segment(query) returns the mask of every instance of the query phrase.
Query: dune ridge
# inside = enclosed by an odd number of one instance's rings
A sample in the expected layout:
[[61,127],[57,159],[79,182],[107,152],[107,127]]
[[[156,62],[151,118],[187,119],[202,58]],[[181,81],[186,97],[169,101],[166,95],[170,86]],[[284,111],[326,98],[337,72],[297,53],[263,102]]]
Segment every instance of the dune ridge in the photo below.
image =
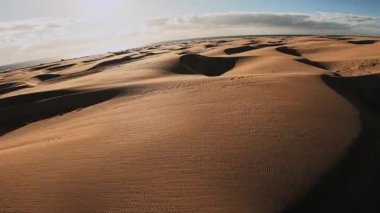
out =
[[29,85],[24,84],[17,82],[11,82],[7,83],[4,83],[0,84],[0,95],[3,94],[9,93],[10,92],[15,91],[29,87]]
[[324,175],[319,183],[311,189],[307,196],[306,196],[295,205],[287,209],[286,212],[371,212],[376,211],[377,207],[377,202],[374,196],[379,186],[376,180],[380,177],[380,172],[377,166],[379,159],[378,139],[380,131],[380,127],[378,124],[380,120],[380,83],[380,74],[357,77],[322,76],[323,81],[329,86],[348,100],[359,109],[362,131],[345,155],[342,161],[325,175]]
[[1,128],[0,135],[3,135],[10,131],[12,131],[25,125],[44,119],[58,115],[62,115],[66,113],[93,105],[115,97],[119,92],[118,90],[108,89],[109,90],[89,91],[74,91],[64,90],[50,91],[16,96],[5,98],[0,100],[0,113],[2,116],[0,120],[0,125],[6,128]]
[[166,43],[99,55],[71,59],[14,70],[0,74],[0,212],[265,212],[372,212],[378,210],[377,198],[379,170],[378,165],[380,155],[378,146],[380,113],[380,38],[345,36],[261,36],[194,40]]

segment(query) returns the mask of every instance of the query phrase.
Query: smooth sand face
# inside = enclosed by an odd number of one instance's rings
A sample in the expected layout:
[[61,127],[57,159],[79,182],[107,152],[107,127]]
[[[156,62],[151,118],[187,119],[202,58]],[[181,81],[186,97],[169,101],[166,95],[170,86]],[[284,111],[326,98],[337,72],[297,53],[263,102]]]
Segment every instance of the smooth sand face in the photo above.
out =
[[[372,73],[371,82],[377,82],[376,73],[380,72],[380,38],[347,37],[300,37],[244,38],[187,42],[176,44],[169,44],[58,62],[0,74],[0,135],[0,211],[43,212],[104,212],[108,211],[149,212],[278,212],[295,205],[308,195],[324,176],[340,164],[364,129],[360,109],[331,85],[345,85],[343,77],[327,77],[336,75],[351,76]],[[377,89],[370,88],[366,100],[377,105]],[[354,79],[350,79],[349,85],[364,85]]]

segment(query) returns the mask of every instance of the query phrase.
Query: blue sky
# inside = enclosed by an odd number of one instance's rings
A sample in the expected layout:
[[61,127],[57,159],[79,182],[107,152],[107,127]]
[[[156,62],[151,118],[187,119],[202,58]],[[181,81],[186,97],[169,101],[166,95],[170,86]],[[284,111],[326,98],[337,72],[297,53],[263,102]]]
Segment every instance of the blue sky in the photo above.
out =
[[380,1],[374,0],[267,0],[175,0],[0,0],[0,64],[6,64],[51,56],[66,56],[91,54],[133,47],[156,41],[197,37],[249,34],[343,34],[366,35],[380,35],[380,21],[379,17]]
[[[155,15],[159,16],[162,12],[170,15],[195,14],[214,12],[243,11],[270,12],[298,12],[302,13],[319,12],[334,12],[349,13],[374,16],[379,15],[380,5],[380,1],[376,0],[255,0],[178,0],[146,0],[130,1],[126,0],[127,4],[140,4],[139,9],[143,12],[150,12],[150,15]],[[76,16],[80,15],[81,11],[75,9],[76,0],[0,0],[0,20],[9,20],[33,18],[41,15],[59,17]],[[25,9],[20,11],[20,8]]]
[[[125,0],[126,3],[122,3],[124,13],[130,13],[132,8],[140,13],[135,15],[140,15],[137,18],[145,17],[160,16],[164,14],[171,16],[175,15],[192,14],[199,14],[207,12],[239,10],[240,6],[232,1],[212,1],[193,0],[189,1],[161,0]],[[74,0],[59,1],[55,0],[3,0],[0,10],[0,20],[12,20],[33,18],[41,15],[58,18],[67,17],[81,17],[87,8],[78,8],[78,2]],[[112,0],[108,3],[114,4],[115,0]],[[100,2],[102,1],[94,0],[96,2]],[[87,3],[92,4],[88,0]],[[20,12],[20,4],[21,5],[21,11]]]

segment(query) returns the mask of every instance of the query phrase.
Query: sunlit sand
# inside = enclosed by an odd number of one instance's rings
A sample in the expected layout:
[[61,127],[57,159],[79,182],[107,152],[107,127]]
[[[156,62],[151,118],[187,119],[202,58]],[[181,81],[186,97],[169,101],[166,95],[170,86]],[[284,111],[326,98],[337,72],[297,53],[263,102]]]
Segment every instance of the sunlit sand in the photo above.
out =
[[353,199],[361,203],[372,202],[365,188],[376,172],[376,165],[369,163],[379,158],[378,149],[374,148],[380,132],[379,120],[380,38],[317,36],[276,36],[215,39],[168,43],[123,51],[54,62],[1,73],[0,96],[0,212],[262,212],[308,212],[333,209],[345,210],[346,203]]

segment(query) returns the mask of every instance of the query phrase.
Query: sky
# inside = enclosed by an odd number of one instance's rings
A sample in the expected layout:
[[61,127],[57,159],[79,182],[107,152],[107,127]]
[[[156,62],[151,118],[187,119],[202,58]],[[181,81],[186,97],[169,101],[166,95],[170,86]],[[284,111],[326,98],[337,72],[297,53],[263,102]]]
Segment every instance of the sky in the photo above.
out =
[[375,0],[229,0],[0,0],[0,65],[50,57],[59,57],[63,58],[88,55],[126,49],[161,41],[204,37],[238,35],[292,34],[324,34],[365,35],[380,36],[380,1]]

